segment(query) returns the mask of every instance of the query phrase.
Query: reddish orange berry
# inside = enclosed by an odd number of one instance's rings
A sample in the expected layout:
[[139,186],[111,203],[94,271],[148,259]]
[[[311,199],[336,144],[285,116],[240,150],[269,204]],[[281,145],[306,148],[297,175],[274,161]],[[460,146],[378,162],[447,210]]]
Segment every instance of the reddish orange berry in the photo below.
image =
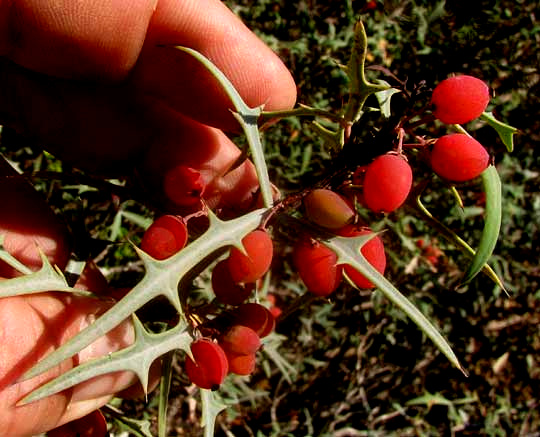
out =
[[393,211],[400,207],[405,201],[410,191],[412,184],[412,171],[410,166],[404,158],[398,155],[392,154],[378,156],[368,167],[365,173],[363,190],[364,202],[369,209],[375,212],[384,212],[388,213]]
[[[366,260],[378,271],[382,274],[384,274],[386,263],[386,258],[383,243],[379,236],[375,236],[363,245],[360,251]],[[349,265],[344,265],[343,268],[348,277],[358,288],[365,289],[370,289],[374,287],[373,283],[366,278],[363,274],[353,267]],[[345,237],[353,237],[370,234],[372,231],[368,228],[364,228],[352,225],[349,225],[338,231],[338,235]]]
[[192,382],[199,387],[205,389],[210,389],[214,390],[218,388],[223,381],[228,372],[228,362],[226,354],[220,345],[208,338],[202,338],[194,341],[191,345],[191,351],[194,358],[194,362],[189,356],[186,356],[185,367],[186,373]]
[[167,171],[163,180],[163,188],[166,195],[171,201],[180,206],[191,206],[197,204],[201,199],[204,193],[206,187],[206,183],[199,171],[190,167],[183,165],[179,165]]
[[235,282],[239,283],[250,282],[254,282],[261,278],[269,269],[271,264],[273,253],[273,244],[270,236],[266,231],[260,230],[255,230],[245,236],[242,241],[246,254],[242,253],[239,249],[233,247],[227,260],[231,276]]
[[337,265],[337,255],[330,249],[322,243],[310,238],[301,238],[295,245],[293,249],[293,259],[294,265],[300,277],[309,291],[319,296],[327,296],[336,290],[341,280],[341,270]]
[[245,303],[236,308],[233,314],[235,324],[246,326],[250,328],[257,333],[258,336],[262,338],[268,335],[274,329],[275,323],[274,317],[270,311],[262,305],[255,303]]
[[261,346],[260,338],[254,330],[246,326],[240,325],[234,325],[226,331],[226,333],[220,338],[220,344],[225,351],[237,354],[245,355],[254,354]]
[[256,364],[256,354],[250,354],[244,355],[227,352],[227,356],[229,368],[229,373],[233,373],[239,375],[246,376],[251,374],[255,370]]
[[337,229],[344,226],[352,221],[355,215],[354,208],[340,195],[328,189],[315,189],[305,196],[303,200],[307,218],[314,223],[322,227],[330,229]]
[[434,106],[434,115],[445,124],[459,124],[466,123],[480,116],[485,110],[490,100],[489,89],[487,85],[480,79],[467,75],[458,75],[460,76],[451,77],[440,82],[435,88],[432,95],[432,103]]
[[246,283],[242,284],[234,282],[229,269],[227,260],[223,260],[218,262],[212,271],[211,279],[212,287],[217,299],[224,304],[233,305],[239,305],[245,301],[252,293],[255,287],[255,283]]
[[149,228],[144,233],[141,243],[141,249],[156,259],[163,260],[175,254],[185,246],[188,236],[187,227],[184,221],[181,217],[173,215],[164,215],[155,220]]
[[467,135],[458,133],[443,136],[436,141],[431,152],[431,165],[434,172],[441,177],[450,181],[463,182],[474,178],[480,175],[487,167],[489,163],[489,155],[485,148],[477,141]]

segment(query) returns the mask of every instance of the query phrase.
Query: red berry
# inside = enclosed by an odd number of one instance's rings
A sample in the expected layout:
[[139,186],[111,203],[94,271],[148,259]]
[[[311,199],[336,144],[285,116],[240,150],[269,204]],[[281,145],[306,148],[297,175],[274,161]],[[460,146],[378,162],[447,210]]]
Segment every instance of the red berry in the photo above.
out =
[[305,196],[303,202],[305,209],[307,218],[319,226],[330,229],[337,229],[344,226],[352,221],[355,215],[354,208],[340,195],[328,189],[315,189]]
[[262,338],[268,335],[274,329],[275,323],[274,317],[270,311],[262,305],[255,303],[244,303],[234,310],[234,323],[240,325],[247,326],[257,333],[258,336]]
[[246,326],[240,325],[234,325],[226,331],[220,340],[220,344],[227,353],[246,355],[254,354],[261,346],[260,338],[254,330]]
[[480,79],[466,75],[460,75],[443,80],[434,89],[432,96],[432,103],[434,106],[434,115],[445,124],[459,124],[466,123],[480,116],[485,110],[490,100],[489,89],[487,85]]
[[228,362],[226,354],[220,345],[208,338],[202,338],[194,341],[191,345],[191,351],[195,361],[186,355],[185,369],[186,373],[192,382],[199,387],[205,389],[217,389],[224,379],[228,372]]
[[234,282],[230,273],[227,260],[223,260],[218,262],[212,271],[211,281],[213,290],[218,300],[224,304],[233,305],[239,305],[245,301],[251,294],[255,287],[255,283],[248,283],[242,284]]
[[295,245],[293,249],[293,260],[296,270],[309,291],[319,296],[327,296],[336,290],[341,280],[341,270],[337,265],[337,255],[330,249],[322,243],[310,238],[301,238]]
[[277,304],[275,295],[268,293],[266,297],[267,297],[267,299],[270,304],[269,310],[272,315],[274,319],[274,322],[276,322],[276,319],[281,315],[283,311],[282,310]]
[[434,172],[442,178],[452,181],[460,182],[469,180],[474,178],[481,174],[487,167],[489,163],[489,155],[485,148],[477,141],[467,135],[457,133],[443,136],[436,141],[431,152],[431,165]]
[[200,200],[205,191],[206,185],[205,181],[199,171],[190,167],[183,165],[179,165],[167,171],[163,180],[163,188],[166,195],[171,201],[180,206],[189,206],[197,204]]
[[243,354],[226,353],[227,357],[229,366],[229,372],[234,374],[246,376],[251,374],[255,370],[256,364],[256,358],[255,354],[241,355]]
[[[366,260],[378,271],[382,274],[384,274],[386,263],[386,258],[383,243],[379,236],[375,236],[362,246],[361,251],[360,251]],[[349,265],[344,265],[344,270],[349,279],[359,288],[364,289],[370,289],[375,286],[360,272],[351,266]],[[369,228],[364,228],[352,225],[349,225],[338,231],[338,235],[345,237],[354,237],[369,234],[372,232]]]
[[96,410],[91,413],[83,417],[67,423],[61,426],[51,430],[47,434],[48,437],[104,437],[108,435],[106,421],[103,415],[99,410]]
[[412,171],[410,166],[404,158],[398,155],[392,154],[378,156],[368,167],[365,173],[363,190],[364,202],[369,209],[375,212],[384,212],[388,213],[393,211],[400,207],[406,199],[410,191],[412,184]]
[[266,232],[262,230],[255,230],[245,236],[242,241],[246,254],[242,253],[239,249],[233,247],[227,260],[231,276],[235,282],[239,283],[246,282],[254,282],[261,278],[268,270],[271,264],[273,253],[273,244],[270,235]]
[[164,215],[155,220],[149,228],[144,233],[141,243],[141,249],[154,258],[160,260],[165,259],[175,254],[185,246],[188,236],[187,227],[184,221],[181,217],[173,215]]

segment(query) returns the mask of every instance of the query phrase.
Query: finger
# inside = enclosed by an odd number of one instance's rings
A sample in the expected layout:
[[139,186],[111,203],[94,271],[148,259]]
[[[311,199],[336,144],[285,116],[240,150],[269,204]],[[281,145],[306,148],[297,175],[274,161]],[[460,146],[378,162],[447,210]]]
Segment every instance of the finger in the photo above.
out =
[[[244,198],[256,183],[251,164],[246,164],[224,178],[224,174],[239,155],[239,151],[223,133],[184,117],[155,99],[146,97],[138,100],[120,90],[101,85],[84,89],[71,84],[65,87],[58,85],[58,79],[48,78],[47,86],[41,87],[30,75],[16,74],[20,67],[12,66],[4,82],[14,93],[6,99],[0,98],[0,102],[12,101],[23,123],[19,128],[26,132],[32,132],[54,154],[63,158],[66,162],[88,171],[111,175],[129,174],[136,167],[143,166],[142,181],[148,181],[153,189],[161,192],[161,179],[168,168],[183,163],[205,171],[210,184],[208,195],[214,198],[212,205],[218,204],[220,197],[219,189],[233,201],[233,205]],[[47,124],[39,114],[49,114],[52,118]]]
[[43,293],[45,294],[0,299],[0,340],[2,345],[0,367],[0,428],[8,435],[35,435],[86,414],[107,402],[111,393],[121,390],[133,384],[133,375],[127,371],[95,378],[90,382],[51,396],[45,399],[21,406],[15,406],[23,397],[44,383],[67,371],[77,364],[96,356],[101,356],[129,345],[133,340],[133,332],[130,325],[122,324],[74,357],[66,360],[43,374],[22,382],[17,382],[21,375],[42,358],[62,344],[90,323],[111,304],[93,299],[86,299],[61,296],[57,293]]
[[[239,19],[218,0],[161,0],[157,4],[140,0],[103,0],[73,4],[67,0],[56,2],[52,6],[44,2],[15,0],[1,3],[0,14],[0,55],[6,56],[25,68],[57,77],[123,79],[133,68],[131,84],[134,88],[158,97],[175,109],[201,121],[218,127],[237,128],[237,124],[228,111],[230,102],[216,83],[201,65],[187,55],[174,50],[161,48],[157,44],[190,46],[208,56],[230,79],[249,105],[256,106],[265,104],[268,109],[283,109],[294,105],[296,90],[290,74],[277,56],[243,25]],[[0,114],[15,121],[15,115],[0,100]],[[55,119],[43,110],[39,115],[44,124]],[[2,82],[0,86],[9,91],[9,85]],[[53,93],[51,105],[56,100]]]
[[[4,238],[4,248],[12,255],[29,268],[36,270],[41,266],[41,261],[38,248],[48,257],[51,263],[63,268],[67,262],[69,251],[68,235],[65,228],[50,209],[40,194],[0,156],[0,192],[2,196],[2,206],[0,210],[0,233]],[[0,260],[0,276],[11,277],[20,273]]]
[[279,58],[236,17],[223,3],[213,0],[185,0],[180,8],[176,0],[160,0],[150,23],[144,47],[132,74],[132,81],[140,88],[158,97],[179,111],[206,124],[226,129],[233,128],[238,129],[237,123],[230,113],[231,103],[215,80],[197,61],[187,54],[174,49],[160,48],[159,45],[180,45],[195,49],[210,59],[229,79],[240,93],[247,104],[253,107],[263,105],[269,110],[293,107],[296,97],[296,89],[291,75]]
[[172,212],[176,207],[165,198],[163,187],[163,178],[168,171],[181,163],[200,171],[207,184],[204,197],[211,208],[224,206],[237,207],[244,205],[258,187],[258,183],[255,171],[251,162],[247,161],[231,171],[232,167],[240,156],[240,151],[227,137],[222,131],[206,126],[179,114],[165,106],[161,106],[154,114],[160,127],[156,136],[148,147],[141,166],[142,172],[151,188],[151,193],[161,193],[160,201],[168,207]]
[[97,0],[90,2],[73,2],[69,0],[57,0],[53,2],[27,1],[15,0],[0,2],[0,55],[8,57],[20,65],[32,70],[55,76],[76,78],[89,77],[107,78],[111,79],[124,77],[134,64],[141,49],[146,31],[156,3],[155,1],[139,0]]

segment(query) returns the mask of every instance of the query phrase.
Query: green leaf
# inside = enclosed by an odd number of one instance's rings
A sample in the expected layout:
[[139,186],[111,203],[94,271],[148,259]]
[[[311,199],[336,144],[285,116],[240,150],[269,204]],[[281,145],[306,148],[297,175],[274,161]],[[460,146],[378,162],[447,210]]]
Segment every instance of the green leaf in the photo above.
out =
[[475,255],[468,269],[462,282],[463,284],[468,282],[478,274],[486,264],[493,252],[499,235],[502,217],[502,203],[501,182],[499,176],[495,167],[491,165],[482,173],[483,186],[486,194],[485,221],[481,239]]
[[361,117],[364,104],[367,98],[372,94],[381,91],[387,90],[391,86],[387,85],[370,83],[365,76],[365,63],[367,55],[367,37],[363,23],[359,20],[354,27],[354,40],[350,58],[347,67],[347,72],[350,83],[349,99],[343,113],[344,119],[349,122],[356,122]]
[[118,371],[130,371],[137,375],[145,392],[147,391],[149,368],[157,358],[175,349],[188,350],[192,340],[186,324],[182,322],[171,329],[157,334],[146,331],[137,317],[132,315],[135,332],[135,340],[133,344],[122,350],[83,363],[38,388],[19,401],[17,405],[21,405],[36,401],[74,386],[95,377]]
[[391,115],[391,97],[395,94],[400,92],[398,89],[390,87],[391,86],[387,82],[382,80],[378,80],[377,82],[382,85],[388,86],[388,88],[375,93],[375,98],[376,96],[382,114],[387,120]]
[[[246,234],[259,226],[265,209],[259,209],[236,219],[227,221],[221,221],[209,210],[210,226],[206,232],[175,255],[162,261],[156,260],[137,248],[137,252],[143,261],[146,270],[145,275],[139,283],[126,295],[98,319],[38,363],[25,374],[21,379],[27,379],[42,373],[66,359],[71,357],[90,344],[117,326],[151,300],[158,296],[165,296],[177,310],[180,315],[184,318],[178,294],[178,285],[181,279],[188,274],[211,253],[225,247],[241,245],[241,240]],[[26,285],[26,290],[32,290],[41,285],[32,280],[31,275],[21,277],[0,282],[0,294],[15,281],[20,281],[19,287]],[[53,287],[45,290],[52,290],[57,289]]]
[[431,322],[402,294],[381,274],[368,262],[360,251],[363,245],[377,234],[372,233],[371,234],[348,238],[342,237],[334,237],[324,241],[324,244],[334,250],[338,257],[338,264],[348,264],[359,271],[369,280],[393,303],[399,307],[434,343],[443,354],[448,358],[451,363],[467,375],[466,371],[462,366],[448,343]]
[[213,437],[214,435],[215,425],[216,419],[220,412],[224,410],[226,406],[216,392],[204,389],[200,389],[202,405],[202,415],[201,422],[204,429],[204,437]]
[[492,127],[496,130],[499,136],[509,152],[512,152],[514,148],[513,137],[519,130],[507,124],[500,121],[495,118],[492,112],[485,112],[481,115],[481,119],[485,121]]
[[202,63],[220,84],[231,100],[235,109],[234,116],[240,124],[246,136],[250,149],[252,161],[255,166],[258,179],[260,186],[263,202],[266,207],[271,207],[273,204],[272,189],[269,178],[262,145],[259,134],[257,121],[262,111],[262,107],[250,108],[243,100],[238,92],[227,78],[211,61],[195,50],[186,47],[178,46],[173,47],[177,49],[186,52]]
[[[420,213],[420,217],[427,222],[431,227],[442,235],[445,239],[454,244],[461,249],[463,254],[472,259],[476,254],[476,252],[469,244],[453,231],[433,216],[422,203],[420,196],[417,196],[416,201],[416,206],[413,210]],[[502,289],[506,292],[507,291],[502,280],[498,276],[488,263],[483,266],[483,272],[495,282]]]
[[0,258],[19,271],[27,274],[0,282],[0,297],[17,296],[21,295],[34,294],[51,291],[69,292],[81,296],[93,297],[94,293],[70,287],[61,271],[51,265],[46,255],[38,248],[42,263],[40,270],[33,272],[13,257],[0,246]]
[[269,357],[280,371],[285,379],[290,384],[292,384],[294,377],[297,373],[296,368],[291,365],[278,350],[279,347],[283,341],[287,340],[287,337],[274,332],[263,339],[263,353]]
[[171,385],[173,368],[172,365],[174,354],[172,351],[167,353],[162,360],[161,373],[159,392],[158,422],[158,437],[167,437],[167,410],[168,406],[170,389]]

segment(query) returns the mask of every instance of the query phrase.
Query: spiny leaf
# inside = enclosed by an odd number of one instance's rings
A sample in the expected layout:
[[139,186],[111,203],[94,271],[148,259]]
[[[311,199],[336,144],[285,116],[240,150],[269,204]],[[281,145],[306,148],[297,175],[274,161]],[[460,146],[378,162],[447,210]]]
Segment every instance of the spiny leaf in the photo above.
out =
[[333,237],[323,243],[336,252],[339,264],[348,264],[359,271],[369,280],[393,303],[406,313],[433,342],[439,349],[450,361],[455,366],[459,369],[466,375],[466,371],[460,364],[458,359],[445,339],[425,316],[381,274],[366,260],[360,250],[364,244],[377,234],[373,233],[356,237]]
[[367,55],[367,36],[362,22],[358,21],[355,26],[354,33],[354,41],[348,65],[347,72],[350,82],[350,89],[348,102],[344,111],[344,120],[351,122],[356,122],[361,117],[363,105],[371,94],[391,88],[387,85],[379,84],[375,84],[368,82],[365,76],[365,63]]
[[485,121],[492,127],[496,130],[503,143],[507,148],[508,152],[512,152],[514,148],[513,137],[519,130],[507,124],[500,121],[495,118],[492,112],[485,112],[481,115],[481,119]]
[[172,380],[172,373],[173,369],[172,364],[174,355],[172,351],[167,353],[162,360],[159,393],[158,422],[158,437],[167,437],[167,413],[170,389]]
[[213,437],[214,435],[215,423],[216,419],[220,412],[224,410],[226,406],[216,392],[204,389],[200,389],[202,405],[202,417],[201,421],[204,429],[204,437]]
[[[179,280],[211,253],[223,247],[239,244],[244,235],[257,227],[260,223],[264,209],[260,209],[233,220],[223,221],[216,217],[213,213],[209,212],[210,224],[209,228],[206,232],[175,255],[165,260],[155,260],[143,252],[137,249],[139,255],[142,259],[146,269],[145,275],[135,287],[97,320],[38,363],[24,375],[22,379],[27,379],[37,375],[47,370],[75,354],[117,326],[124,320],[148,302],[158,296],[166,296],[183,318],[183,314],[177,291]],[[0,282],[0,292],[14,279]]]
[[400,92],[398,89],[390,87],[390,85],[386,81],[380,80],[377,82],[382,85],[388,86],[388,88],[384,90],[379,91],[375,93],[375,97],[376,97],[382,114],[384,118],[388,119],[391,115],[391,97],[395,94]]
[[156,334],[146,331],[137,317],[133,314],[133,323],[135,330],[135,340],[133,344],[126,348],[108,355],[85,362],[36,389],[20,401],[18,406],[39,400],[74,386],[97,376],[120,371],[131,371],[137,375],[145,392],[147,391],[149,369],[153,362],[160,356],[174,349],[188,350],[192,340],[190,335],[186,330],[186,323],[180,323],[172,329]]
[[224,74],[207,58],[195,50],[185,47],[179,46],[175,46],[176,49],[186,52],[201,62],[220,84],[231,100],[235,109],[234,116],[240,124],[246,136],[250,149],[252,161],[255,166],[258,179],[260,186],[263,202],[266,207],[271,207],[273,203],[272,190],[268,174],[267,167],[260,138],[257,124],[257,120],[263,110],[259,107],[255,108],[251,108],[245,103],[236,89]]
[[0,297],[16,296],[41,293],[54,290],[55,291],[68,292],[76,294],[80,296],[95,296],[90,292],[70,287],[61,271],[52,266],[47,257],[42,251],[38,249],[42,263],[40,270],[33,272],[21,264],[16,260],[2,248],[0,248],[0,258],[7,262],[13,267],[26,275],[2,281],[0,284]]
[[502,217],[502,205],[501,182],[499,176],[495,167],[491,165],[482,173],[483,186],[486,194],[485,215],[485,222],[480,242],[475,255],[466,273],[462,283],[467,283],[477,275],[486,264],[493,252],[499,235]]
[[[455,244],[458,248],[462,249],[463,254],[472,259],[476,254],[475,250],[463,239],[453,231],[433,216],[429,210],[422,203],[420,196],[416,197],[416,207],[414,210],[421,213],[420,217],[425,220],[448,241]],[[482,269],[484,273],[506,292],[507,292],[503,282],[487,262]]]

